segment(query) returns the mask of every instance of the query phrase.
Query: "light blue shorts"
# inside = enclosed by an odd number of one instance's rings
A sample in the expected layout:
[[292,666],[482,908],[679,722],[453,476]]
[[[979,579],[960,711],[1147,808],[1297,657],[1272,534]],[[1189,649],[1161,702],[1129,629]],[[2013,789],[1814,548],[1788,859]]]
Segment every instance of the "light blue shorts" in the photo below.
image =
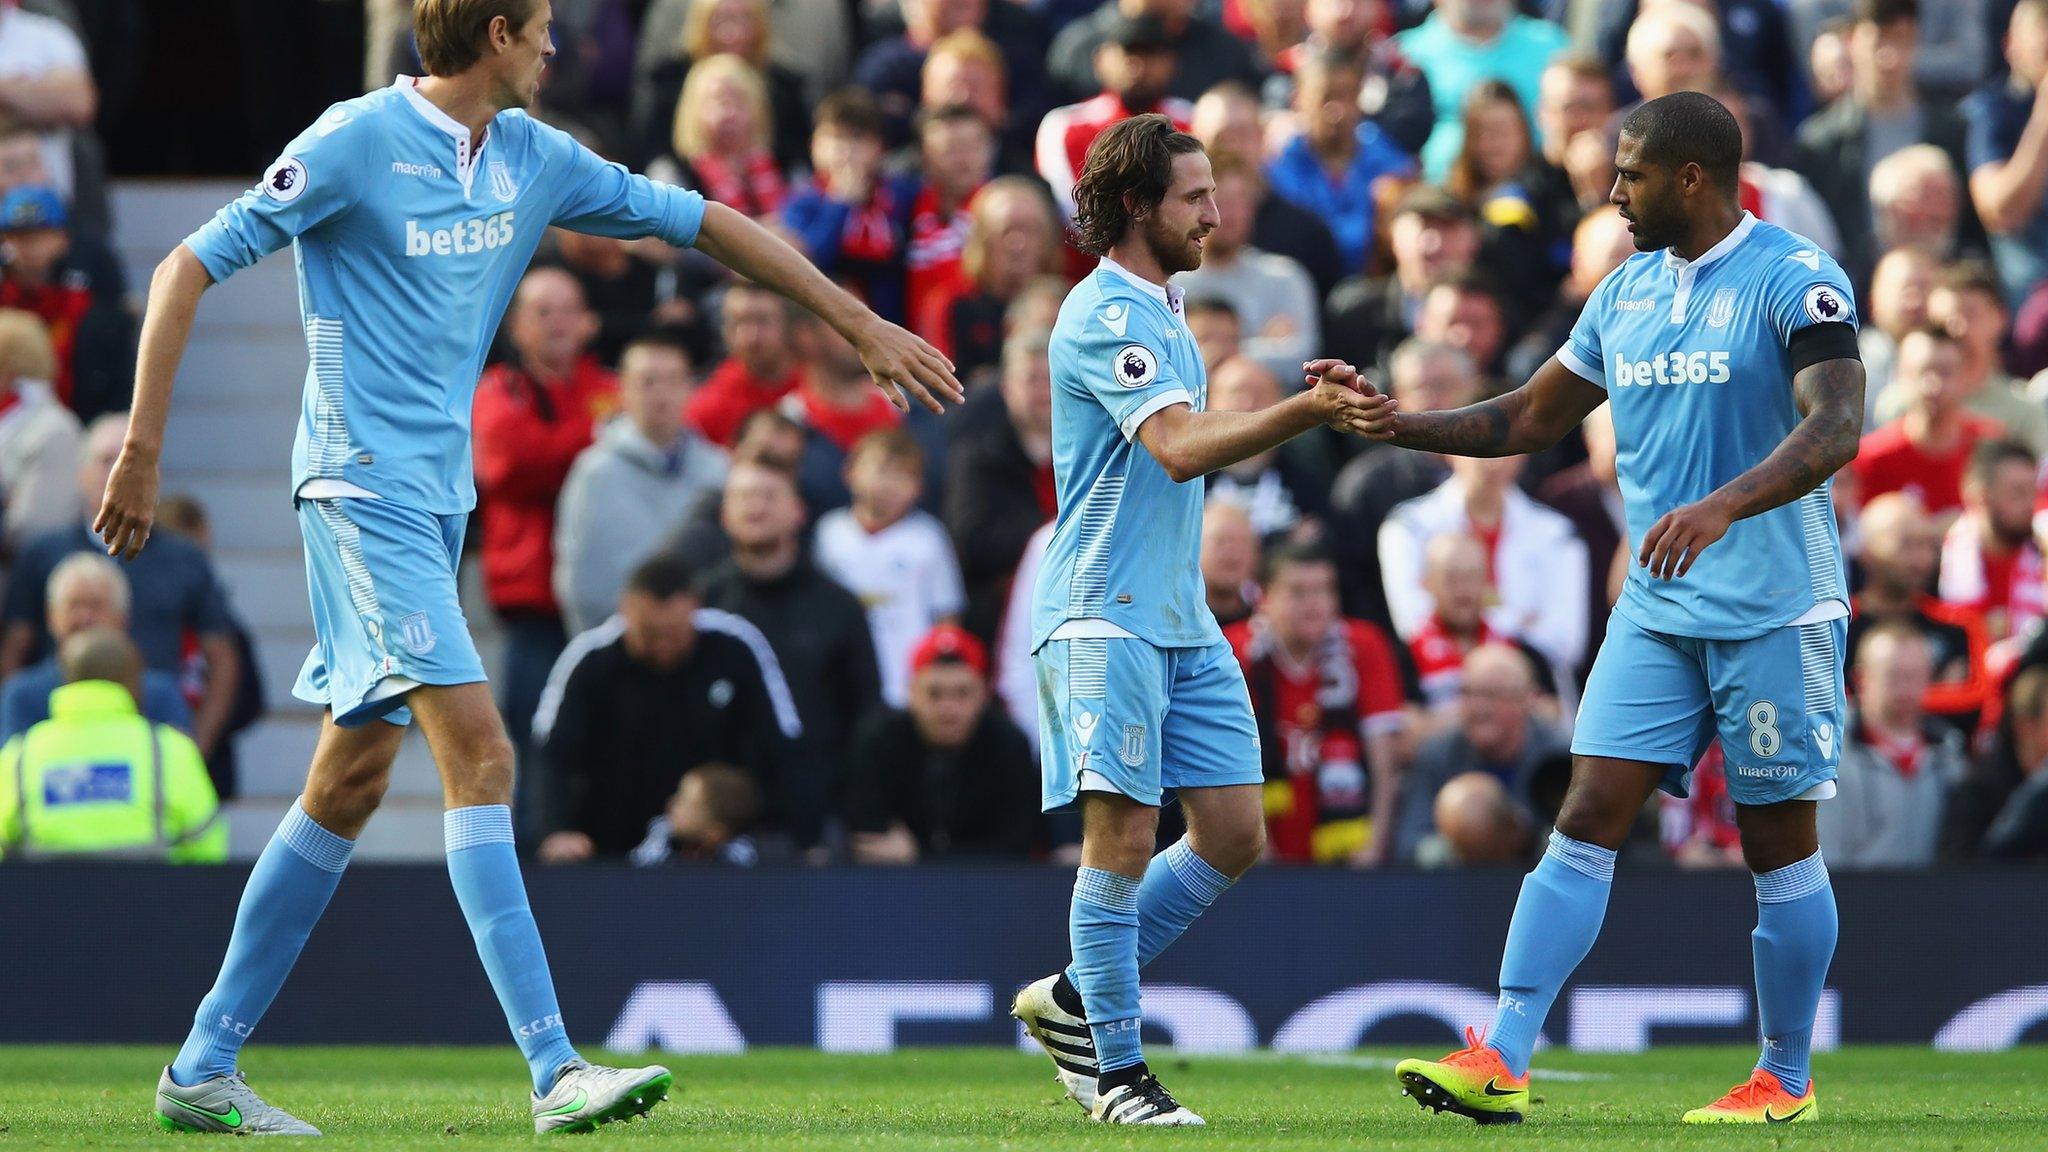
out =
[[316,640],[293,690],[296,697],[330,709],[338,726],[353,727],[381,718],[402,726],[411,720],[402,698],[412,687],[480,682],[487,679],[459,603],[457,571],[467,515],[436,515],[382,498],[317,498],[296,501],[305,552]]
[[1084,790],[1112,790],[1147,805],[1160,806],[1165,790],[1262,783],[1259,739],[1242,670],[1228,642],[1201,648],[1160,648],[1135,638],[1079,638],[1048,641],[1036,654],[1040,702],[1043,807],[1047,812],[1069,805]]
[[1728,792],[1736,804],[1760,806],[1797,798],[1836,777],[1844,731],[1843,651],[1846,643],[1847,619],[1786,626],[1748,640],[1708,640],[1648,631],[1615,612],[1588,680],[1572,746],[1573,754],[1672,765],[1660,787],[1679,797],[1687,795],[1692,768],[1717,734],[1725,755]]

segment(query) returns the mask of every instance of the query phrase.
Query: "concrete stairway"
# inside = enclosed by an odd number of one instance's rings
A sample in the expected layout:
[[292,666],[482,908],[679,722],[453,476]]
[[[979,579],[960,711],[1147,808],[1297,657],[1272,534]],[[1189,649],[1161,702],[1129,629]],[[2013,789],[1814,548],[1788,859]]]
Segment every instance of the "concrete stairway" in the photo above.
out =
[[[313,639],[299,533],[289,497],[290,453],[308,358],[300,328],[294,263],[287,248],[206,293],[179,377],[165,451],[164,492],[188,492],[200,500],[213,518],[216,562],[234,605],[252,632],[270,714],[240,739],[243,796],[231,806],[233,853],[239,858],[255,856],[300,788],[319,727],[319,712],[291,695],[291,687]],[[117,184],[114,194],[118,249],[139,308],[155,263],[243,189],[233,183],[135,181]],[[440,785],[424,742],[415,731],[408,735],[384,809],[362,839],[356,858],[431,859],[442,854]],[[479,603],[468,609],[471,620],[487,626],[491,615]],[[493,645],[485,645],[487,666],[495,667]]]

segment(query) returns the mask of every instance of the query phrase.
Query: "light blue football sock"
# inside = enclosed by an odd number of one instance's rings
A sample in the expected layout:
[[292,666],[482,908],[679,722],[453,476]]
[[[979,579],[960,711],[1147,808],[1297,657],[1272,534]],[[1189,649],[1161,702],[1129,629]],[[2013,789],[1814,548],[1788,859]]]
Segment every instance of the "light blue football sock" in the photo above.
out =
[[1201,859],[1185,836],[1152,858],[1138,892],[1139,932],[1137,961],[1141,969],[1162,953],[1235,881]]
[[1138,970],[1140,879],[1084,866],[1078,871],[1070,913],[1070,931],[1074,962],[1068,973],[1082,997],[1097,1053],[1098,1075],[1129,1067],[1142,1062],[1140,1000]]
[[567,1038],[539,933],[530,909],[516,855],[509,806],[500,804],[450,809],[444,813],[444,833],[449,875],[479,954],[518,1045],[528,1063],[536,1094],[548,1092],[561,1065],[579,1058]]
[[1757,1067],[1772,1072],[1793,1097],[1805,1095],[1810,1079],[1810,1048],[1814,1020],[1838,934],[1838,913],[1828,874],[1820,852],[1789,866],[1754,876],[1759,915],[1752,942],[1763,1049]]
[[195,1013],[195,1023],[170,1069],[174,1082],[186,1086],[235,1071],[238,1052],[276,996],[333,893],[348,862],[354,843],[319,826],[295,801],[259,857],[244,888],[228,948],[215,984]]
[[1499,1053],[1513,1074],[1526,1076],[1538,1034],[1559,991],[1590,950],[1600,930],[1611,887],[1616,851],[1573,839],[1553,829],[1545,855],[1523,882],[1510,926],[1500,974],[1500,998],[1494,1022],[1484,1040]]

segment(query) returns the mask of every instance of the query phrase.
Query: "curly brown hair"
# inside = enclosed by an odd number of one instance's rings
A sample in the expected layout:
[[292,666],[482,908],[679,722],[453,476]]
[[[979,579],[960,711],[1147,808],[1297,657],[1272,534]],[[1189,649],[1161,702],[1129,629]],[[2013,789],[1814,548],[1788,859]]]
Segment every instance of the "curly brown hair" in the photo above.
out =
[[1130,226],[1160,205],[1171,183],[1174,158],[1203,150],[1200,140],[1177,129],[1167,116],[1150,112],[1120,121],[1103,131],[1092,144],[1074,190],[1076,246],[1091,255],[1102,256],[1124,238]]

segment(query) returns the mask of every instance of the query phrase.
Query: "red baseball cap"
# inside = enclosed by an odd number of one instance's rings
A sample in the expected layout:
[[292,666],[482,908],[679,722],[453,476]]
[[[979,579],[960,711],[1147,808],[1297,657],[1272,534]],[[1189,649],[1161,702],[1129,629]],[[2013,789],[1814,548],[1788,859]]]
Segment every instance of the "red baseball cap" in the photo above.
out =
[[980,676],[987,677],[989,658],[985,647],[981,641],[965,629],[955,624],[943,624],[934,628],[921,639],[911,653],[911,674],[915,676],[933,663],[941,661],[957,662],[967,666]]

